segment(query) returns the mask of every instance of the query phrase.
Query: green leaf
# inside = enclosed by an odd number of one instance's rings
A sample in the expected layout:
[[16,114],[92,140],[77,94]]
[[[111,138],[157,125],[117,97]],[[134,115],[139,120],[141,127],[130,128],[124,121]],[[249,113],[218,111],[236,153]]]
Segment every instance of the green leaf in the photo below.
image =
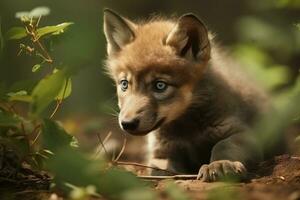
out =
[[55,34],[63,33],[65,29],[69,26],[73,24],[72,22],[64,22],[66,23],[62,23],[54,26],[48,26],[40,28],[37,31],[38,37],[41,37],[48,34],[52,34],[57,35]]
[[64,85],[65,79],[66,79],[64,70],[57,70],[57,71],[43,79],[39,82],[33,90],[32,95],[31,95],[33,99],[32,107],[32,111],[31,111],[34,116],[39,115],[54,99],[58,96]]
[[71,78],[67,78],[69,79],[65,79],[63,85],[63,86],[61,90],[57,96],[56,99],[58,100],[65,99],[70,96],[70,95],[72,91],[72,82]]
[[[70,147],[64,146],[59,149],[59,151],[55,152],[55,156],[51,157],[47,162],[47,166],[51,173],[55,174],[55,182],[59,185],[64,185],[65,182],[78,186],[99,185],[98,183],[101,178],[101,172],[103,169],[103,163],[98,161],[90,160],[82,154],[76,150],[75,150]],[[46,137],[42,140],[48,143]]]
[[20,90],[22,91],[15,92],[11,92],[6,95],[9,96],[8,100],[13,101],[31,102],[32,101],[32,97],[26,93],[28,92],[24,90]]
[[52,174],[55,174],[55,180],[57,184],[61,186],[67,183],[81,187],[85,187],[90,185],[94,185],[97,189],[97,193],[98,192],[108,199],[124,199],[129,200],[135,192],[139,191],[140,195],[142,196],[141,192],[144,191],[144,197],[139,200],[156,200],[155,195],[151,190],[146,187],[146,183],[136,177],[136,176],[129,172],[114,168],[109,168],[103,161],[99,160],[92,160],[87,157],[76,149],[69,147],[65,146],[64,148],[60,148],[53,157],[50,158],[47,165],[50,170]]
[[66,186],[71,188],[70,189],[72,190],[69,195],[70,199],[75,200],[79,200],[90,199],[91,195],[92,196],[98,197],[96,196],[102,197],[97,194],[96,191],[96,187],[94,185],[90,185],[85,187],[78,187],[68,183],[66,183]]
[[27,91],[23,90],[16,92],[11,92],[7,94],[9,97],[18,96],[22,96],[27,95]]
[[[296,39],[293,35],[289,30],[290,29],[290,25],[285,26],[284,24],[280,25],[276,25],[276,23],[272,23],[264,18],[260,18],[256,16],[249,16],[241,18],[238,22],[237,25],[238,34],[241,40],[250,44],[256,44],[254,45],[263,49],[274,50],[275,53],[278,48],[280,48],[280,54],[275,56],[288,56],[296,50],[294,46],[295,46],[295,39]],[[276,38],[276,40],[273,39]]]
[[0,110],[0,126],[13,126],[17,125],[20,121],[18,118],[10,114],[5,112],[6,111]]
[[43,143],[45,148],[49,150],[55,154],[58,150],[62,148],[69,147],[69,146],[72,141],[72,136],[67,133],[57,122],[52,121],[48,119],[45,119],[43,125],[42,131],[43,137]]
[[6,40],[16,40],[21,39],[27,36],[27,34],[25,28],[21,27],[12,27],[12,28],[8,30],[5,36]]
[[35,64],[32,68],[32,72],[36,72],[41,68],[41,64]]
[[130,190],[134,190],[139,189],[146,188],[147,184],[143,181],[139,179],[133,174],[129,172],[124,171],[117,168],[111,168],[106,172],[101,175],[102,179],[99,179],[99,184],[101,188],[101,193],[102,193],[115,198],[121,195],[122,195]]
[[9,101],[18,101],[30,103],[32,102],[32,97],[29,95],[21,95],[19,96],[13,96],[8,98]]
[[[108,165],[102,160],[92,160],[85,155],[79,152],[79,148],[73,148],[69,145],[72,143],[72,137],[66,133],[66,131],[56,122],[46,119],[45,119],[43,124],[42,135],[43,139],[42,139],[44,147],[48,149],[56,155],[54,156],[49,156],[49,160],[47,160],[47,166],[51,173],[55,175],[54,179],[58,186],[63,186],[67,183],[78,187],[84,187],[92,185],[96,187],[98,192],[99,192],[109,199],[130,199],[135,192],[138,192],[142,200],[151,200],[157,199],[150,189],[147,188],[147,183],[137,178],[134,174],[115,168],[108,168]],[[144,195],[141,194],[145,191]]]
[[282,85],[288,82],[289,78],[289,74],[288,67],[273,64],[271,59],[268,54],[267,54],[259,48],[251,45],[242,44],[235,47],[233,54],[238,61],[243,64],[243,68],[248,74],[256,79],[263,86],[267,89],[273,89],[278,86]]
[[300,109],[299,105],[300,99],[300,77],[294,85],[285,91],[273,98],[273,104],[276,109],[271,112],[267,113],[267,115],[256,125],[255,129],[252,130],[256,135],[260,144],[264,149],[269,150],[273,149],[278,142],[282,139],[282,133],[292,124],[294,124],[294,119],[298,119],[296,118],[299,117]]

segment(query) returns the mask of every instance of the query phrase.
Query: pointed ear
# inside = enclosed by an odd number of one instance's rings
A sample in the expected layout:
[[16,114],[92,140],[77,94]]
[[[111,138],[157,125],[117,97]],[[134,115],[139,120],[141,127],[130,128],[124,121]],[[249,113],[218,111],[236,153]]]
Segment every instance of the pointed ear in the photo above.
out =
[[177,54],[188,59],[192,61],[208,61],[210,57],[210,44],[208,36],[208,32],[204,23],[193,14],[186,14],[181,16],[175,26],[172,30],[168,35],[165,42],[168,46],[169,45],[176,49]]
[[107,42],[107,51],[108,55],[114,54],[115,53],[121,50],[123,46],[131,42],[135,37],[134,31],[136,27],[136,25],[132,22],[125,18],[119,15],[113,11],[109,9],[104,9],[104,32]]

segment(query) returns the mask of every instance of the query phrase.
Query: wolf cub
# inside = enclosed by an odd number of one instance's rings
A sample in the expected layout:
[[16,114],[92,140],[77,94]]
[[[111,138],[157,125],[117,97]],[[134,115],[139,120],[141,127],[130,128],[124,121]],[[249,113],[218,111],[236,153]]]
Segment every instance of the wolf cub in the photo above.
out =
[[[203,22],[193,14],[186,14],[177,19],[154,18],[150,20],[137,23],[121,16],[109,9],[104,9],[104,31],[107,42],[107,58],[106,62],[107,70],[117,85],[118,104],[120,108],[119,123],[123,130],[133,135],[144,135],[149,134],[149,147],[150,153],[149,162],[153,164],[162,159],[166,164],[165,168],[178,174],[189,173],[198,173],[198,179],[205,181],[215,181],[230,175],[244,177],[249,169],[264,158],[263,150],[257,143],[251,128],[256,120],[268,109],[268,96],[249,78],[242,71],[241,67],[237,67],[215,43]],[[159,172],[153,170],[153,174]]]

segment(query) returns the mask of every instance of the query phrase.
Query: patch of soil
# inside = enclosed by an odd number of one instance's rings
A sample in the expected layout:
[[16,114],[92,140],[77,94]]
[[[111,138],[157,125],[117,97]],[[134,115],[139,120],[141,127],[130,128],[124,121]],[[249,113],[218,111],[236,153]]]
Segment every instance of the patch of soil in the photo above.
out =
[[[175,182],[192,197],[192,199],[202,200],[207,199],[232,200],[236,199],[251,200],[300,200],[300,157],[287,155],[283,155],[274,158],[274,159],[261,163],[255,175],[256,177],[245,183],[224,183],[220,182],[212,183],[206,183],[196,180],[179,180]],[[163,191],[165,186],[165,182],[160,180],[156,188],[161,191]]]
[[[300,200],[300,157],[296,156],[282,155],[261,163],[257,169],[251,176],[252,178],[246,182],[238,183],[228,183],[222,182],[206,183],[196,180],[177,180],[174,182],[192,198],[190,199],[205,200],[290,200]],[[23,199],[30,200],[53,199],[64,199],[56,194],[50,192],[49,187],[51,178],[45,173],[33,171],[26,167],[17,165],[15,156],[10,152],[5,152],[0,158],[0,200],[9,199]],[[163,181],[153,181],[154,189],[161,193],[161,199],[169,199],[164,195],[167,181],[161,180]],[[143,175],[146,171],[144,167],[140,166],[127,166],[126,169],[134,172],[139,175]],[[93,200],[97,200],[95,197]]]

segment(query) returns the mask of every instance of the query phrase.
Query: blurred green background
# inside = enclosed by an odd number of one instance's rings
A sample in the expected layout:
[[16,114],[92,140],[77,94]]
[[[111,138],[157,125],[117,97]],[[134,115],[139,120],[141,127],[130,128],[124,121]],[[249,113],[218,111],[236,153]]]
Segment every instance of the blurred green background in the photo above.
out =
[[[141,19],[148,18],[156,14],[171,15],[180,15],[189,12],[197,14],[207,25],[211,31],[217,35],[217,40],[231,51],[235,57],[251,69],[256,70],[256,76],[259,76],[260,66],[272,69],[278,69],[273,77],[257,77],[262,80],[275,78],[275,83],[267,87],[273,90],[279,89],[293,82],[299,70],[300,64],[300,32],[296,26],[300,21],[300,0],[198,0],[164,0],[160,1],[148,0],[84,0],[0,0],[0,15],[2,23],[2,30],[4,34],[10,27],[22,25],[15,17],[15,13],[21,11],[27,11],[39,6],[48,6],[51,10],[50,15],[42,18],[41,26],[50,25],[70,21],[75,23],[67,32],[55,40],[54,51],[49,53],[56,59],[63,62],[62,64],[73,66],[80,69],[73,79],[73,91],[71,97],[66,100],[63,108],[59,113],[60,118],[78,113],[93,114],[101,114],[105,108],[116,104],[113,83],[104,72],[103,61],[106,54],[105,50],[106,44],[102,29],[102,10],[106,7],[110,8],[131,19]],[[0,81],[9,88],[17,81],[37,78],[40,75],[31,73],[31,68],[37,61],[26,56],[17,57],[19,43],[15,41],[8,41],[5,46],[5,50],[0,62]],[[285,79],[281,81],[283,75]]]

